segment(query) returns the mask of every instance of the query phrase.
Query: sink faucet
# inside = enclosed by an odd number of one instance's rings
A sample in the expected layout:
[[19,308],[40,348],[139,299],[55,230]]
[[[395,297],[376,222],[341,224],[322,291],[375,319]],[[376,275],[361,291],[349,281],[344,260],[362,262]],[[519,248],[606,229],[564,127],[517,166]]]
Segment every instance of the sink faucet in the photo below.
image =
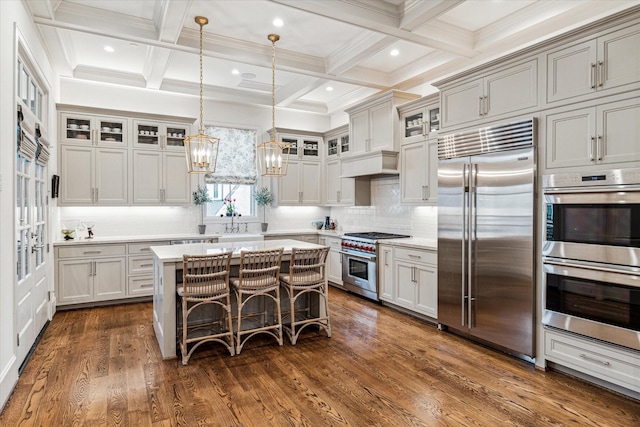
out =
[[225,233],[235,233],[239,232],[239,223],[234,225],[234,219],[235,215],[231,215],[231,222],[230,224],[228,223],[225,224]]

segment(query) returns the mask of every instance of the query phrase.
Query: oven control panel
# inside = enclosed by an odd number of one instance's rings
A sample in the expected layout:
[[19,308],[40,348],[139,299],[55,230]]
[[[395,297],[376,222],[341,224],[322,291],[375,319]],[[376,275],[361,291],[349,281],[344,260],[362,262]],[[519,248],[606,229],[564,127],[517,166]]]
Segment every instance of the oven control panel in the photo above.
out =
[[374,243],[370,243],[353,240],[342,240],[341,245],[343,250],[346,250],[360,252],[364,252],[370,254],[376,254],[376,246]]
[[554,188],[581,187],[606,186],[619,185],[636,185],[640,184],[640,169],[618,169],[614,170],[607,170],[590,173],[576,173],[578,172],[546,175],[543,176],[543,188],[547,189]]

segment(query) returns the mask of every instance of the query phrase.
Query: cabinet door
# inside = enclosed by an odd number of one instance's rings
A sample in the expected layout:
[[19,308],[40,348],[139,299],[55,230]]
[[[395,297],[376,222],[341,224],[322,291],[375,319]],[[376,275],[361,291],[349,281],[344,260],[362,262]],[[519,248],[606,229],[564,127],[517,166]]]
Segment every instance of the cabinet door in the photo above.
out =
[[128,151],[120,149],[97,148],[95,151],[95,162],[96,166],[95,179],[95,196],[96,200],[99,205],[128,205]]
[[415,265],[413,264],[401,261],[394,261],[395,269],[395,276],[394,303],[398,305],[412,310],[415,308],[416,296]]
[[121,298],[125,296],[126,288],[126,268],[125,257],[119,258],[110,258],[98,259],[94,261],[94,274],[93,278],[94,296],[95,301]]
[[93,180],[94,172],[94,148],[90,147],[67,145],[62,145],[60,152],[61,156],[60,163],[60,205],[92,205],[94,202],[94,184]]
[[379,280],[380,299],[384,301],[394,302],[393,257],[393,247],[381,245],[380,248],[379,272],[378,276]]
[[370,130],[368,151],[386,150],[397,151],[397,148],[394,143],[397,140],[394,137],[394,123],[398,121],[397,109],[392,108],[392,101],[387,101],[378,105],[371,107],[369,111]]
[[441,102],[442,128],[446,128],[479,120],[482,117],[480,107],[484,93],[482,79],[478,79],[441,91]]
[[426,197],[425,188],[429,166],[427,162],[427,144],[425,140],[402,145],[400,151],[401,170],[400,179],[401,203],[410,203],[419,204],[423,203]]
[[147,275],[143,275],[141,276],[132,276],[128,277],[128,281],[127,296],[135,297],[140,296],[149,296],[153,295],[153,276]]
[[301,137],[299,144],[301,148],[301,158],[309,160],[320,160],[320,156],[322,144],[322,138],[316,137]]
[[640,99],[634,98],[629,100],[603,105],[597,107],[598,127],[598,137],[601,138],[597,151],[597,159],[599,163],[607,163],[605,164],[632,162],[640,161]]
[[437,281],[437,267],[424,265],[420,265],[416,267],[415,273],[417,282],[417,287],[416,310],[425,315],[435,318],[437,318],[437,298],[438,294]]
[[117,147],[122,147],[126,148],[128,145],[128,130],[127,126],[128,120],[124,118],[114,117],[101,117],[95,119],[95,125],[96,129],[95,134],[97,135],[96,140],[97,145]]
[[548,115],[546,119],[546,168],[554,168],[589,165],[594,163],[596,152],[596,123],[595,116],[597,111],[593,108]]
[[339,251],[331,249],[329,253],[328,258],[328,280],[335,284],[342,286],[342,257]]
[[191,201],[190,186],[190,176],[187,170],[186,161],[184,152],[177,153],[164,153],[163,176],[163,194],[162,199],[164,204],[175,205],[189,205]]
[[164,148],[168,150],[184,152],[184,138],[190,134],[190,127],[185,125],[168,124],[161,129],[163,133],[162,138],[164,138]]
[[591,40],[556,51],[552,52],[547,55],[547,98],[548,102],[553,102],[589,93],[595,91],[596,83],[596,44],[595,40]]
[[94,116],[69,113],[61,113],[60,118],[60,142],[65,143],[71,143],[89,146],[93,144],[93,137],[95,133],[95,120]]
[[607,89],[632,83],[640,82],[640,24],[602,36],[597,39],[598,47],[598,60],[602,62],[598,84],[598,89]]
[[155,122],[141,121],[133,121],[133,145],[137,148],[158,149],[162,147],[161,140],[162,132],[160,123]]
[[285,176],[278,178],[278,203],[281,205],[298,205],[301,203],[300,184],[302,165],[297,161],[291,162],[290,160],[288,167],[288,172]]
[[58,304],[62,305],[69,304],[87,302],[92,300],[93,296],[92,287],[93,261],[87,260],[66,260],[58,262],[57,298]]
[[132,168],[133,180],[133,204],[152,205],[157,205],[161,203],[161,187],[163,178],[162,173],[162,153],[153,151],[133,150],[133,164]]
[[433,138],[428,140],[428,160],[427,158],[428,169],[427,173],[428,179],[425,185],[425,195],[427,204],[433,205],[437,205],[438,185],[438,146],[437,139]]
[[326,163],[326,174],[325,203],[328,205],[337,205],[339,202],[339,197],[341,189],[341,180],[340,176],[341,172],[341,166],[339,161],[335,160]]
[[537,61],[536,59],[527,62],[490,75],[485,78],[485,90],[486,102],[484,114],[493,117],[504,114],[508,114],[534,107],[538,105],[537,94]]
[[350,154],[354,154],[363,153],[367,151],[369,135],[369,110],[364,110],[350,115]]
[[322,205],[321,176],[321,164],[313,162],[301,162],[302,169],[300,171],[299,180],[302,184],[301,188],[302,196],[302,204],[309,205]]

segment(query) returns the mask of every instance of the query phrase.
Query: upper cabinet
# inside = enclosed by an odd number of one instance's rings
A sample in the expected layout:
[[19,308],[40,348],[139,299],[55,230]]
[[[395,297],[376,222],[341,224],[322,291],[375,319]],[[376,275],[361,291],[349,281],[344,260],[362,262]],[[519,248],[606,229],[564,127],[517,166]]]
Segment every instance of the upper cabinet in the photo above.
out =
[[321,155],[323,146],[323,140],[322,135],[310,133],[308,134],[298,134],[293,131],[282,131],[276,128],[277,140],[283,142],[290,144],[289,153],[289,161],[304,160],[316,160],[318,161],[322,159]]
[[423,140],[427,137],[435,136],[440,127],[440,105],[439,94],[435,94],[406,103],[398,107],[401,122],[402,132],[402,143],[406,143]]
[[305,205],[318,206],[322,204],[321,189],[322,185],[321,176],[321,163],[312,161],[290,161],[287,175],[277,178],[278,182],[278,192],[277,196],[279,205],[298,206]]
[[327,160],[343,156],[348,155],[350,150],[349,137],[349,129],[348,125],[345,125],[327,132],[324,136],[325,146],[325,155]]
[[60,117],[60,142],[63,143],[85,145],[97,145],[128,148],[128,119],[119,117],[99,116],[84,114],[62,113]]
[[604,92],[616,88],[627,90],[624,86],[640,82],[640,23],[629,27],[612,32],[566,47],[558,48],[547,53],[547,102],[551,103],[578,97],[589,97],[599,92]]
[[133,122],[134,135],[133,138],[135,148],[162,149],[178,151],[184,151],[184,138],[190,134],[190,126],[183,124],[169,124],[162,122],[135,120]]
[[346,110],[350,118],[349,128],[350,134],[349,142],[350,154],[355,155],[379,150],[398,151],[400,143],[401,134],[397,106],[420,97],[416,95],[397,91],[389,91]]
[[532,59],[525,62],[507,66],[463,80],[457,79],[453,82],[442,84],[441,89],[441,128],[447,129],[474,123],[488,119],[502,118],[522,114],[537,107],[538,103],[538,84],[537,59]]

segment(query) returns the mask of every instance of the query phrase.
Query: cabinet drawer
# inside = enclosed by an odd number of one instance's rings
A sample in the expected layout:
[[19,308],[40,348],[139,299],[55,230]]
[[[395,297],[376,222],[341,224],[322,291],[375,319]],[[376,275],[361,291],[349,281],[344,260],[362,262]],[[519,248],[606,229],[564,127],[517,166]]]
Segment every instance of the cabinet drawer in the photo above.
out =
[[337,238],[326,238],[326,245],[330,247],[332,251],[333,250],[341,250],[341,240]]
[[151,252],[150,246],[163,246],[171,244],[169,241],[148,241],[150,242],[132,243],[127,244],[127,253],[131,255],[137,255],[150,254]]
[[127,296],[149,296],[153,294],[153,277],[146,275],[144,276],[133,276],[128,278],[128,283]]
[[640,354],[631,350],[627,351],[616,347],[611,347],[589,340],[555,331],[545,330],[545,355],[547,360],[558,363],[600,379],[640,392]]
[[395,259],[399,259],[406,260],[412,262],[417,262],[429,264],[437,265],[437,254],[433,252],[424,251],[420,250],[395,247]]
[[140,256],[136,257],[132,256],[128,258],[128,275],[153,274],[153,258],[149,256]]
[[93,258],[97,257],[110,256],[125,255],[126,251],[125,245],[78,245],[80,246],[68,247],[58,247],[58,258],[69,258],[88,257]]

